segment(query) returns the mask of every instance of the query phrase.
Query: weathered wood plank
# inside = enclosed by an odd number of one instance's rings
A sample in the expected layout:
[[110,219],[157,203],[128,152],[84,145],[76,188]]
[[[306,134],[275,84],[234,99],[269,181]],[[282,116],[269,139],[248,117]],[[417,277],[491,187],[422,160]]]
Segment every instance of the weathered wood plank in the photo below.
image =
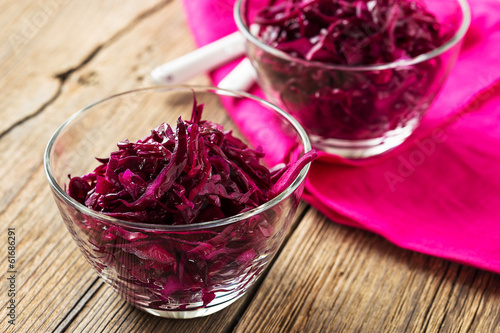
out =
[[3,2],[4,11],[0,11],[0,21],[5,29],[0,30],[0,111],[0,135],[23,119],[37,113],[41,108],[58,94],[62,79],[56,77],[79,66],[101,46],[125,29],[138,17],[166,1],[160,0],[146,0],[142,1],[128,0],[117,2],[108,0],[104,1],[96,0],[88,1],[52,0],[31,1],[24,0]]
[[[310,210],[289,241],[236,328],[236,332],[434,332],[462,332],[475,331],[480,326],[485,333],[498,331],[498,319],[500,312],[499,276],[398,248],[380,237],[366,232],[333,224],[314,210]],[[491,317],[477,318],[478,308],[482,314],[488,313]],[[484,318],[484,327],[479,324]]]
[[[308,211],[260,287],[245,298],[219,313],[209,317],[185,321],[156,318],[126,304],[103,283],[89,267],[66,231],[53,202],[42,169],[41,156],[49,137],[59,124],[80,107],[114,93],[149,85],[148,73],[155,66],[192,50],[194,46],[185,25],[178,1],[91,1],[47,0],[37,1],[4,1],[0,5],[0,25],[9,28],[0,32],[0,146],[2,160],[0,167],[0,232],[5,233],[7,227],[16,227],[18,239],[17,249],[18,319],[16,327],[8,326],[5,320],[0,322],[0,330],[24,332],[76,331],[89,332],[225,332],[233,329],[237,332],[352,332],[500,332],[500,276],[397,248],[381,238],[363,231],[335,225],[313,210]],[[0,315],[5,319],[6,285],[0,284]],[[191,83],[208,83],[207,78],[199,77]],[[0,252],[0,261],[6,262],[6,252]],[[224,122],[225,115],[218,114],[218,121]]]

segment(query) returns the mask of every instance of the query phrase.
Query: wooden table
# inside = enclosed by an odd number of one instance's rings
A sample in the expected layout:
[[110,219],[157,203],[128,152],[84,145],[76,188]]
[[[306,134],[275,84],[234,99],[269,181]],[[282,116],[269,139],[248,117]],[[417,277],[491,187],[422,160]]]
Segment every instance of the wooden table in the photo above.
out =
[[[271,267],[251,292],[231,306],[211,316],[190,320],[170,320],[155,317],[131,307],[110,290],[86,263],[66,229],[53,201],[42,165],[42,154],[50,135],[72,113],[91,102],[114,93],[150,85],[149,72],[156,66],[194,49],[194,44],[186,27],[179,1],[141,0],[39,0],[4,0],[0,5],[0,72],[2,76],[0,80],[0,212],[2,280],[0,287],[1,313],[0,331],[20,332],[328,332],[500,332],[500,279],[498,275],[401,249],[376,235],[336,224],[305,203],[301,204],[293,230]],[[15,325],[8,324],[8,285],[7,228],[15,228]],[[207,77],[197,77],[189,83],[209,84]]]

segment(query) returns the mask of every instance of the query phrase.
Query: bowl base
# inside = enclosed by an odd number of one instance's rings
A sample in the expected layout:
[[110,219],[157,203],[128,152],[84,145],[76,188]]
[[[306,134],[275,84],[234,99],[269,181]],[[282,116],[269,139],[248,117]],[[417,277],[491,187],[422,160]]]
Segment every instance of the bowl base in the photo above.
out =
[[230,305],[240,298],[242,295],[238,297],[234,298],[222,303],[204,308],[200,308],[192,310],[166,310],[146,308],[136,304],[134,306],[148,313],[159,317],[175,319],[191,319],[210,315],[221,310]]
[[404,127],[393,130],[389,132],[383,137],[363,140],[345,140],[329,138],[325,138],[311,134],[309,136],[313,147],[324,152],[350,159],[360,159],[375,156],[386,152],[402,144],[412,133],[420,121],[415,120],[410,122]]

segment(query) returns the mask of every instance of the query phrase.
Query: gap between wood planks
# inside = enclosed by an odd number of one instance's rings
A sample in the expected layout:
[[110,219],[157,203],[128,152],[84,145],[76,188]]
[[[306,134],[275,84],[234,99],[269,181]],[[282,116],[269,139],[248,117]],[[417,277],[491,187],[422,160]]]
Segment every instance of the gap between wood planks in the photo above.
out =
[[64,72],[55,74],[54,77],[59,80],[59,87],[55,94],[45,103],[39,108],[32,113],[17,121],[5,130],[0,133],[0,140],[15,128],[20,125],[42,113],[46,109],[56,101],[61,94],[65,83],[70,76],[75,72],[83,68],[89,63],[104,49],[116,41],[139,24],[143,20],[151,16],[174,0],[165,0],[134,18],[130,23],[116,33],[106,41],[98,46],[92,51],[89,54],[85,59],[75,66]]
[[64,332],[69,325],[71,324],[78,314],[83,308],[85,305],[95,294],[104,284],[104,283],[100,278],[96,276],[93,283],[91,285],[83,294],[83,296],[66,315],[61,322],[53,332],[56,333]]

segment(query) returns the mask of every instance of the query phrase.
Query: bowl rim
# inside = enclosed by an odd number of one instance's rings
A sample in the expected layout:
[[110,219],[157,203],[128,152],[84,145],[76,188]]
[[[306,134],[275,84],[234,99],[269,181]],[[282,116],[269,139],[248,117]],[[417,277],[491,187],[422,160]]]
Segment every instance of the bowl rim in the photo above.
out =
[[459,3],[462,13],[462,19],[460,27],[452,37],[445,43],[433,50],[410,59],[405,59],[383,64],[367,65],[353,65],[355,66],[330,64],[317,61],[311,61],[292,56],[269,45],[263,42],[252,34],[248,28],[243,17],[243,3],[249,0],[237,0],[233,12],[234,19],[238,30],[242,33],[246,40],[261,49],[277,57],[287,61],[299,63],[305,66],[314,66],[326,69],[350,71],[374,71],[390,69],[401,67],[414,65],[436,57],[447,51],[461,41],[468,30],[471,23],[471,11],[467,0],[455,0]]
[[55,142],[63,131],[74,121],[82,116],[93,107],[110,100],[137,93],[182,91],[191,93],[193,92],[206,92],[221,96],[235,97],[254,100],[256,102],[276,112],[292,125],[297,132],[304,147],[304,154],[312,149],[309,139],[305,131],[299,123],[293,117],[277,106],[263,99],[248,93],[240,91],[235,91],[211,86],[193,85],[164,85],[135,89],[112,95],[91,104],[77,111],[60,125],[50,138],[44,152],[43,161],[44,170],[50,186],[54,193],[56,195],[73,208],[90,217],[104,222],[121,226],[144,230],[148,230],[172,232],[197,230],[217,227],[227,225],[250,218],[261,213],[278,204],[287,198],[302,184],[306,177],[311,163],[307,163],[302,169],[291,185],[274,198],[263,204],[248,211],[222,219],[205,222],[181,225],[150,224],[137,222],[133,222],[112,217],[106,215],[95,211],[76,201],[66,193],[56,180],[53,174],[50,161]]

